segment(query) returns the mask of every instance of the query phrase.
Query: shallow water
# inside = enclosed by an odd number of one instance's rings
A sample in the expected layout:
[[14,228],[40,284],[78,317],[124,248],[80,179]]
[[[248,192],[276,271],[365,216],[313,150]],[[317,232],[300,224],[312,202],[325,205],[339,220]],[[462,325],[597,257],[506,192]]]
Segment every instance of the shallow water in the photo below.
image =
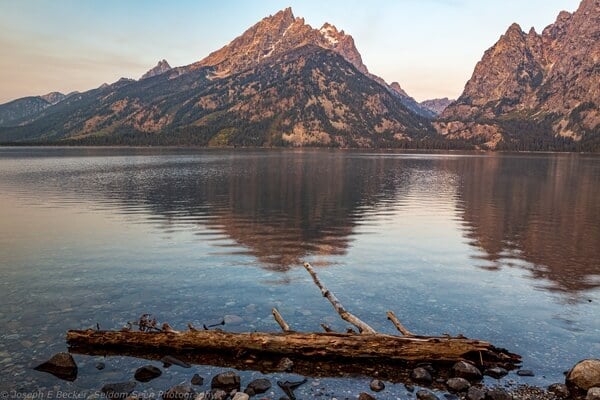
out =
[[[301,264],[305,259],[317,267],[321,278],[349,309],[380,331],[394,333],[384,313],[393,309],[406,326],[421,335],[458,334],[484,339],[524,356],[524,367],[536,371],[535,378],[521,378],[512,373],[504,380],[542,385],[564,380],[562,373],[580,359],[600,355],[600,158],[594,156],[545,154],[438,154],[334,151],[35,148],[0,148],[0,390],[37,391],[94,391],[106,383],[132,379],[132,371],[148,362],[124,357],[75,357],[80,367],[78,379],[71,384],[30,368],[65,348],[65,330],[90,327],[117,328],[147,312],[177,328],[219,322],[226,314],[242,317],[224,329],[235,331],[277,331],[269,310],[275,305],[295,330],[318,331],[321,321],[340,331],[347,328],[321,296]],[[369,388],[367,378],[310,380],[304,388],[304,397],[312,397],[324,387],[327,396],[352,397]],[[188,380],[197,371],[206,378],[223,368],[196,365],[191,371],[172,366],[159,379],[138,386],[138,390],[161,390]],[[385,392],[390,398],[406,396],[403,385],[389,385]],[[243,384],[261,373],[243,372]],[[98,372],[93,366],[101,360],[108,368]],[[271,397],[284,394],[276,388]]]

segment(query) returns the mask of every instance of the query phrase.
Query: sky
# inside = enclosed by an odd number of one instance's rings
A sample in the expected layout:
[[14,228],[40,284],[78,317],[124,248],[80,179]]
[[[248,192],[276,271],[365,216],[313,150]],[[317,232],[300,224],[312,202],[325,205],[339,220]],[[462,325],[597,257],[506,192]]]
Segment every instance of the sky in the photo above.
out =
[[164,58],[174,67],[192,63],[225,45],[259,20],[291,5],[296,17],[302,17],[315,28],[328,21],[353,36],[357,47],[370,71],[389,82],[396,81],[412,96],[419,100],[444,97],[457,98],[486,49],[492,46],[514,21],[526,31],[533,26],[539,32],[554,21],[561,10],[575,11],[580,0],[381,0],[377,1],[339,0],[246,0],[182,0],[178,1],[146,0],[0,0],[0,103],[24,96],[39,95],[54,91],[67,92],[88,90],[124,77],[137,78]]

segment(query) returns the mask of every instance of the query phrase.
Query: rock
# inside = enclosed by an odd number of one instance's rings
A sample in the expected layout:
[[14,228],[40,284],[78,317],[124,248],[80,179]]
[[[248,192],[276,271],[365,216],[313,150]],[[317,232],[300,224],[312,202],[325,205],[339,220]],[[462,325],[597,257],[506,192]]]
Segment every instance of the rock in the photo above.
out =
[[454,377],[458,377],[466,379],[470,381],[477,381],[482,379],[482,375],[479,369],[473,365],[464,361],[460,361],[455,364],[452,368],[452,370]]
[[566,399],[570,397],[570,393],[567,386],[564,384],[558,383],[554,383],[556,384],[553,384],[548,387],[548,391],[556,395],[557,397]]
[[485,400],[512,400],[512,396],[507,393],[504,389],[499,388],[495,388],[493,389],[489,389],[486,393]]
[[105,369],[105,364],[106,363],[100,362],[96,364],[95,367],[97,370],[101,370]]
[[600,387],[600,360],[596,359],[589,359],[578,362],[568,373],[566,379],[566,383],[570,388],[574,388],[582,391],[586,391],[593,387]]
[[[229,398],[229,394],[225,391],[220,389],[214,389],[208,392],[207,391],[206,398],[208,400],[225,400]],[[198,400],[198,398],[194,399]]]
[[414,382],[424,384],[431,384],[433,380],[430,373],[425,368],[421,367],[416,367],[411,373],[410,377]]
[[379,392],[385,389],[385,385],[381,380],[377,379],[373,379],[370,383],[370,389],[375,392]]
[[225,315],[223,319],[223,320],[225,323],[226,324],[233,325],[237,325],[242,323],[244,319],[239,316],[235,315]]
[[204,378],[198,374],[194,374],[192,378],[191,379],[190,383],[193,385],[199,386],[203,385],[204,381]]
[[232,400],[249,400],[250,396],[248,394],[240,392],[237,392],[233,395]]
[[429,391],[425,390],[419,390],[416,394],[417,399],[422,400],[439,400],[439,399],[436,395]]
[[221,373],[213,377],[211,383],[211,389],[221,389],[227,392],[231,392],[233,390],[240,391],[240,376],[231,370],[227,372]]
[[176,365],[185,368],[191,368],[191,365],[188,363],[178,359],[172,356],[165,356],[159,361],[163,362],[163,366],[164,368],[168,368],[173,365]]
[[249,383],[244,392],[253,397],[255,394],[261,394],[267,392],[271,387],[271,382],[267,379],[263,378],[259,378],[254,380]]
[[593,387],[588,390],[585,400],[600,400],[600,387]]
[[535,376],[534,372],[530,370],[519,370],[518,372],[517,370],[517,375],[524,377],[531,377]]
[[35,370],[49,373],[61,379],[69,381],[73,381],[77,378],[78,368],[71,354],[65,352],[61,352],[54,355],[47,361],[35,367]]
[[448,400],[461,400],[459,399],[461,398],[454,394],[446,393],[445,395],[444,393],[444,398]]
[[484,371],[484,375],[486,375],[496,379],[500,379],[508,374],[508,372],[506,369],[499,367],[495,367],[493,368],[489,368]]
[[467,400],[484,400],[485,398],[485,393],[482,389],[472,386],[472,388],[471,386],[467,392],[466,399]]
[[142,382],[148,382],[160,376],[162,373],[160,369],[154,366],[150,365],[146,365],[137,369],[135,372],[134,377],[137,381]]
[[192,400],[196,397],[196,393],[191,387],[187,385],[182,384],[180,385],[176,385],[172,387],[163,394],[162,398],[165,400]]
[[105,394],[108,399],[124,399],[130,395],[134,390],[136,386],[136,382],[130,381],[126,382],[123,382],[106,384],[101,388],[101,392]]
[[415,389],[413,385],[409,384],[404,384],[405,388],[408,392],[413,393]]
[[463,378],[458,377],[456,378],[451,378],[446,381],[446,384],[450,391],[456,393],[463,392],[469,389],[470,385],[469,381]]
[[361,392],[358,397],[358,400],[375,400],[377,399],[373,396],[365,392]]
[[283,357],[279,362],[276,367],[276,370],[280,372],[290,372],[294,364],[292,360],[286,357]]

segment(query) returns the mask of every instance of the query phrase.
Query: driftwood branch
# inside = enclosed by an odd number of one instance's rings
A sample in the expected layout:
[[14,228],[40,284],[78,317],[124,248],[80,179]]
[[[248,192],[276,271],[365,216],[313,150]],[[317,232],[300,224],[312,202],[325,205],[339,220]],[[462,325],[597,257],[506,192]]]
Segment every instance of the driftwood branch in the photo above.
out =
[[405,336],[415,336],[414,334],[402,325],[402,324],[393,312],[394,311],[388,311],[387,314],[387,319],[391,321],[400,333]]
[[312,277],[314,282],[319,288],[323,296],[327,298],[341,318],[353,325],[356,326],[361,334],[374,334],[378,333],[374,329],[354,315],[347,311],[332,292],[329,291],[321,282],[311,265],[305,261],[304,266]]
[[279,312],[276,308],[273,308],[272,311],[274,318],[284,332],[291,332],[290,326],[288,325]]

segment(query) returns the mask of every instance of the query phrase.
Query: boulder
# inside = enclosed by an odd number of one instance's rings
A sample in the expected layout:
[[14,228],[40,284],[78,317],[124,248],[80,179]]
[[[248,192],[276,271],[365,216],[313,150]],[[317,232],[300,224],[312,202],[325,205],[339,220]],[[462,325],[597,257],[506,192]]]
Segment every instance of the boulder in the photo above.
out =
[[150,365],[146,365],[137,369],[135,372],[134,377],[137,381],[142,382],[148,382],[160,376],[162,373],[160,369],[154,366]]
[[254,380],[249,383],[244,392],[251,396],[264,393],[272,387],[271,382],[267,379],[263,378],[259,378]]
[[467,390],[466,400],[484,400],[485,398],[485,393],[482,389],[472,386]]
[[424,384],[431,384],[433,380],[431,375],[428,370],[422,367],[416,367],[411,373],[410,377],[414,382]]
[[489,389],[486,393],[486,395],[485,400],[512,400],[512,396],[507,392],[503,389],[499,388],[495,388],[493,389]]
[[220,389],[226,392],[236,391],[240,392],[240,376],[236,373],[232,371],[228,371],[214,376],[211,382],[211,389]]
[[600,387],[593,387],[588,390],[585,400],[600,400]]
[[586,391],[593,387],[600,387],[600,360],[596,359],[586,359],[576,364],[568,373],[566,379],[566,383],[569,387],[574,388],[580,391]]
[[454,377],[458,377],[466,379],[470,381],[477,381],[482,379],[482,375],[479,369],[473,365],[464,361],[461,361],[454,364],[452,370]]
[[77,378],[78,368],[71,354],[65,352],[61,352],[54,355],[47,361],[33,368],[36,370],[49,373],[61,379],[69,381],[73,381]]
[[466,379],[457,377],[458,378],[451,378],[446,381],[446,384],[448,388],[451,392],[457,393],[467,391],[471,385],[470,384]]
[[439,399],[436,395],[431,392],[427,390],[419,390],[416,394],[417,399],[420,400],[439,400]]
[[508,372],[506,369],[499,367],[494,367],[492,368],[487,369],[484,371],[484,375],[486,375],[496,379],[500,379],[508,374]]

